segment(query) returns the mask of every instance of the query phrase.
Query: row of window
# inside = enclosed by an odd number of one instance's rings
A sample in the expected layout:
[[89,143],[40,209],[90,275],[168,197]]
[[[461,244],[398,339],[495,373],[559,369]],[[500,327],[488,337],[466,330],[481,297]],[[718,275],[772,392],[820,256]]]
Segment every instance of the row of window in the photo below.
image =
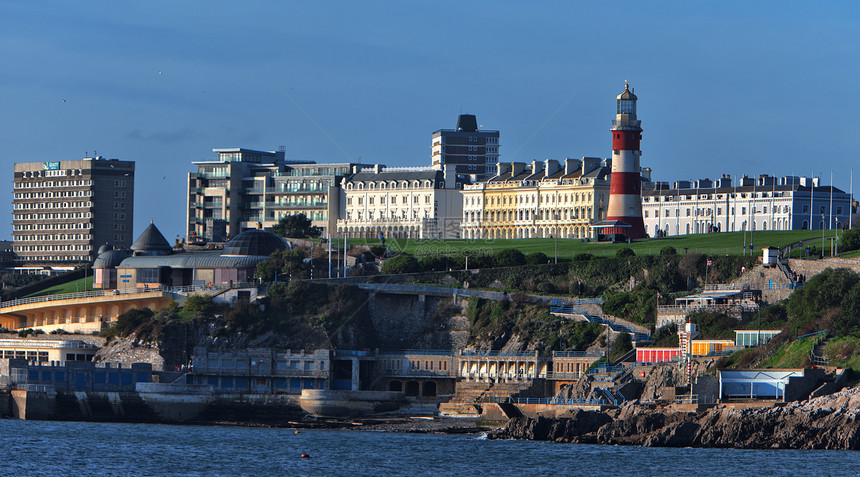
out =
[[[91,235],[87,234],[59,234],[55,235],[33,235],[15,236],[15,242],[40,241],[65,240],[87,240],[91,239]],[[38,251],[62,251],[85,250],[89,250],[89,245],[15,245],[13,248],[17,251],[25,252]]]
[[13,230],[17,231],[40,230],[58,230],[81,229],[87,229],[91,228],[92,224],[84,222],[82,223],[38,223],[16,224],[13,225]]
[[592,217],[592,207],[580,207],[572,209],[565,209],[554,211],[545,211],[541,210],[537,211],[528,210],[508,211],[487,211],[483,214],[480,212],[468,211],[464,213],[464,220],[467,222],[474,222],[484,220],[482,217],[486,217],[486,220],[491,221],[532,220],[586,220]]
[[739,198],[746,199],[749,194],[749,198],[787,197],[784,192],[757,192],[753,193],[740,193],[718,194],[714,195],[710,194],[702,194],[697,197],[693,195],[687,195],[647,196],[643,196],[643,201],[648,202],[652,201],[657,202],[663,201],[666,202],[688,200],[711,200],[713,199],[720,200],[724,198],[730,198],[734,199]]
[[13,214],[13,220],[42,220],[63,219],[86,218],[91,218],[91,212],[63,212],[61,213],[39,213]]
[[21,257],[26,261],[39,262],[62,261],[78,261],[82,262],[86,261],[90,261],[90,257],[87,255],[80,255],[68,256],[64,255],[38,256],[29,256],[25,255]]
[[[408,205],[409,201],[409,195],[403,195],[400,200],[402,205]],[[397,205],[399,196],[393,195],[390,198],[390,205]],[[369,196],[367,199],[367,205],[375,205],[376,196]],[[420,195],[412,195],[412,203],[417,205],[420,201]],[[386,196],[378,196],[378,201],[380,205],[386,205]],[[424,204],[430,204],[432,195],[423,195],[424,199]],[[355,197],[358,206],[364,205],[364,197]],[[353,206],[353,197],[347,197],[347,206]]]
[[79,202],[51,202],[29,203],[14,203],[14,209],[17,210],[41,209],[68,208],[87,208],[92,207],[92,202],[88,201],[83,201]]
[[[349,181],[346,185],[346,189],[351,190],[355,189],[359,190],[368,189],[398,189],[396,188],[405,189],[410,188],[410,183],[406,181],[397,182],[393,181],[387,183],[382,181],[378,183],[373,182],[369,182],[366,188],[364,182],[353,183]],[[415,189],[418,188],[432,188],[435,182],[428,180],[422,182],[416,181],[411,181],[411,188]],[[438,187],[442,187],[444,184],[440,183]]]
[[13,194],[15,199],[35,199],[54,198],[77,197],[88,197],[92,196],[92,190],[74,190],[72,191],[59,191],[37,192],[22,192]]
[[[359,211],[354,214],[351,212],[346,212],[346,221],[353,220],[353,216],[359,221],[365,220],[365,217],[369,220],[375,220],[375,218],[382,220],[388,218],[396,220],[398,219],[405,220],[409,220],[409,214],[408,210],[403,210],[399,212],[396,210],[390,210],[388,215],[385,210],[380,210],[375,214],[373,210],[371,210],[365,215],[363,211]],[[423,213],[423,218],[432,218],[434,213],[429,209],[425,209]],[[419,210],[412,210],[412,219],[419,219]]]
[[[92,186],[92,180],[75,180],[71,181],[52,181],[30,182],[15,182],[14,188],[46,188],[67,187],[88,186]],[[126,181],[122,181],[124,187]]]

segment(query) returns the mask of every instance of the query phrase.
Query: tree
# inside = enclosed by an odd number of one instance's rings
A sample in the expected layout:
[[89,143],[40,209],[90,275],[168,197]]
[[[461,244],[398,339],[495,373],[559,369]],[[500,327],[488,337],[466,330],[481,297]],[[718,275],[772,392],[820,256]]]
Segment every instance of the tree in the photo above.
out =
[[840,233],[838,241],[838,248],[840,252],[845,252],[860,249],[860,229],[850,229]]
[[616,253],[616,257],[619,258],[631,257],[635,256],[635,252],[630,248],[628,247],[625,247],[618,249]]
[[504,249],[496,252],[493,257],[494,265],[497,267],[504,267],[521,266],[526,264],[526,257],[519,249]]
[[269,282],[278,281],[287,281],[292,278],[306,278],[308,266],[305,262],[307,255],[304,250],[298,248],[273,252],[268,259],[262,262],[258,263],[256,273],[257,277]]
[[526,260],[529,265],[543,265],[548,263],[548,258],[546,254],[542,252],[535,252],[526,256]]
[[421,265],[412,255],[403,254],[386,260],[383,266],[383,274],[414,273],[421,271]]
[[274,233],[283,237],[298,238],[312,238],[319,237],[321,233],[321,229],[312,225],[312,221],[302,213],[294,215],[287,215],[281,218],[278,223],[270,229]]

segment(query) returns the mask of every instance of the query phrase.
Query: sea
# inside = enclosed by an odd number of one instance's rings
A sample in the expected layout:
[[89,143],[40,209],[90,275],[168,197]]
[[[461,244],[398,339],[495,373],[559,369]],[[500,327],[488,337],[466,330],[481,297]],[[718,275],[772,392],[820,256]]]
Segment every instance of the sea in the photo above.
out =
[[176,426],[166,425],[0,420],[3,458],[0,462],[0,475],[31,476],[352,476],[427,476],[654,475],[689,476],[693,475],[746,476],[750,475],[839,476],[860,476],[860,451],[744,450],[585,445],[509,440],[487,440],[482,434],[418,434],[353,430],[315,430],[280,428]]

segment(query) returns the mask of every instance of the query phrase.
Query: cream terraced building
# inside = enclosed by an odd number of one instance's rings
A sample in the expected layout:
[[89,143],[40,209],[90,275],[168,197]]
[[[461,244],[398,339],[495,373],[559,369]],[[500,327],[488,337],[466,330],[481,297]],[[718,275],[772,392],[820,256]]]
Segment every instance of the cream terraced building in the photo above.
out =
[[595,237],[589,225],[605,218],[609,195],[610,173],[609,161],[589,157],[581,159],[566,159],[563,164],[556,160],[534,161],[530,164],[522,163],[499,163],[499,174],[484,182],[463,186],[463,216],[461,224],[462,236],[467,239],[501,239],[558,237],[583,239]]
[[462,208],[461,183],[455,177],[452,168],[445,166],[443,171],[428,167],[420,168],[387,168],[381,165],[365,166],[355,166],[353,175],[344,179],[342,185],[344,206],[341,217],[337,222],[338,235],[350,238],[379,238],[459,239]]

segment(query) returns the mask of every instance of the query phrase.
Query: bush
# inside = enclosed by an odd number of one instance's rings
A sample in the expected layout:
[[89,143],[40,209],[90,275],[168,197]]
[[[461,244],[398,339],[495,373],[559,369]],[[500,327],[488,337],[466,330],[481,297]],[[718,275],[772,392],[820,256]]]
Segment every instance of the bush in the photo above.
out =
[[838,248],[840,252],[845,252],[860,249],[860,229],[854,228],[852,229],[846,230],[839,235],[838,242]]
[[635,252],[630,248],[628,247],[624,247],[617,250],[616,255],[617,258],[622,258],[631,257],[635,256]]
[[496,267],[506,267],[521,266],[526,264],[526,257],[519,249],[504,249],[495,253],[493,257],[493,261]]
[[660,254],[665,256],[668,255],[677,255],[677,252],[675,248],[671,246],[665,246],[667,247],[663,247],[660,251]]
[[530,265],[540,265],[547,264],[549,260],[547,255],[542,252],[534,252],[536,253],[529,254],[526,259],[526,263]]
[[421,265],[412,255],[403,254],[392,258],[385,260],[382,271],[386,274],[415,273],[421,271]]

